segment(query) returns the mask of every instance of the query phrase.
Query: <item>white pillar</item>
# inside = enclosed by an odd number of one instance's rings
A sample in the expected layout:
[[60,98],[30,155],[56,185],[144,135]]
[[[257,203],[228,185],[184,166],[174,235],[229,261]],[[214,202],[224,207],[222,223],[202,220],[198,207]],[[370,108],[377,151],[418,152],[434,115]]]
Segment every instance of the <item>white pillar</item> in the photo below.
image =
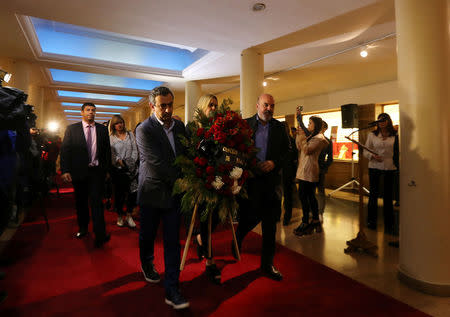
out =
[[241,52],[241,65],[240,88],[240,108],[243,118],[248,118],[256,113],[256,107],[257,99],[263,92],[264,70],[264,55],[253,49],[247,49]]
[[201,85],[198,83],[194,81],[187,81],[185,84],[185,123],[186,123],[193,120],[194,113],[199,99],[200,98],[202,93],[201,90]]
[[450,246],[449,161],[450,140],[449,125],[450,120],[449,101],[449,47],[447,5],[446,0],[395,0],[398,55],[398,81],[400,102],[401,154],[400,174],[401,176],[400,246],[399,278],[411,286],[428,293],[450,296]]

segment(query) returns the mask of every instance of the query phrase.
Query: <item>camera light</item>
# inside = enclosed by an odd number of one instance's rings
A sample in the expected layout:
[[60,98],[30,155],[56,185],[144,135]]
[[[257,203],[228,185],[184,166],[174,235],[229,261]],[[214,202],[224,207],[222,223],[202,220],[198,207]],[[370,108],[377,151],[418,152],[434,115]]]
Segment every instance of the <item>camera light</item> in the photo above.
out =
[[267,86],[267,82],[265,81],[263,81],[263,86],[266,87]]
[[49,131],[54,132],[56,132],[58,130],[59,126],[58,122],[52,121],[48,123],[48,127]]
[[365,50],[364,50],[360,52],[360,56],[364,58],[368,56],[368,52]]

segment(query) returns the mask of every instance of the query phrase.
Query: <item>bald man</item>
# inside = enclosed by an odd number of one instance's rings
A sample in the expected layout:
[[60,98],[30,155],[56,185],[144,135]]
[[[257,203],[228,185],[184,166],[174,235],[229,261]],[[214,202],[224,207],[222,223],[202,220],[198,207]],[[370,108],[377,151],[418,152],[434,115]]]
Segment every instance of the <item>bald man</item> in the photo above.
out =
[[[264,274],[273,279],[279,281],[283,278],[281,273],[274,267],[273,262],[275,251],[275,241],[277,217],[277,212],[281,198],[277,196],[277,192],[276,187],[280,186],[281,180],[281,170],[288,151],[288,137],[285,129],[282,123],[273,118],[275,103],[273,96],[266,94],[262,94],[257,101],[256,108],[257,112],[253,117],[246,119],[253,131],[253,137],[256,147],[260,150],[257,154],[257,166],[254,171],[255,177],[248,180],[248,199],[240,200],[239,217],[239,224],[236,232],[239,249],[241,248],[242,242],[246,235],[260,222],[262,223],[262,238],[261,269]],[[233,248],[233,254],[237,254]]]

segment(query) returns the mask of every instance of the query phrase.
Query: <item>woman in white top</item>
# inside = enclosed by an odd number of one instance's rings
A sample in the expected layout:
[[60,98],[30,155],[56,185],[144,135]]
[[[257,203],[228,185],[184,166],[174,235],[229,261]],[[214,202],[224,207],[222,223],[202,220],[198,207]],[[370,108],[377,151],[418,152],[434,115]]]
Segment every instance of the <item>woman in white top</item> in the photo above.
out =
[[377,226],[377,203],[380,191],[379,180],[384,177],[383,199],[384,229],[386,233],[393,233],[394,228],[393,207],[393,184],[395,172],[398,168],[399,151],[397,131],[393,127],[392,121],[389,115],[385,113],[381,113],[378,117],[377,129],[369,134],[365,145],[378,154],[374,154],[364,150],[363,154],[370,160],[368,164],[369,170],[370,192],[368,208],[368,228],[376,230]]
[[[296,145],[299,152],[299,159],[296,177],[299,181],[299,196],[302,206],[303,215],[301,225],[294,230],[294,234],[300,236],[314,232],[312,231],[321,232],[322,230],[321,224],[319,217],[318,204],[315,195],[316,186],[319,179],[319,170],[318,157],[323,149],[327,146],[328,142],[321,132],[322,126],[322,118],[314,116],[309,118],[308,130],[311,134],[307,137],[302,129],[297,129]],[[309,224],[309,214],[311,210],[313,218]]]
[[[136,225],[131,215],[132,210],[136,206],[137,186],[137,172],[138,152],[134,134],[126,130],[124,119],[119,115],[114,115],[111,120],[109,125],[111,150],[112,156],[112,179],[114,187],[114,203],[115,209],[118,214],[117,226],[123,227],[126,224],[133,229]],[[126,218],[124,218],[125,214],[123,207],[126,199]]]

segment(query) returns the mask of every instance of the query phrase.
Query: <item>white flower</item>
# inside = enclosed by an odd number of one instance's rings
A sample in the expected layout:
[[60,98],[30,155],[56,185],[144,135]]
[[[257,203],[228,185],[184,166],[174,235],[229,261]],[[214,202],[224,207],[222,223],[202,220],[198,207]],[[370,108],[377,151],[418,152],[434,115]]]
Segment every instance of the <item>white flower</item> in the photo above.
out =
[[240,186],[238,186],[238,184],[237,180],[234,180],[233,187],[232,185],[231,191],[232,189],[232,194],[235,195],[239,193],[242,187]]
[[235,180],[239,179],[241,176],[243,172],[243,169],[235,166],[231,172],[230,173],[230,177]]
[[215,180],[210,184],[217,190],[219,190],[224,184],[224,182],[223,182],[221,177],[220,176],[216,176]]

